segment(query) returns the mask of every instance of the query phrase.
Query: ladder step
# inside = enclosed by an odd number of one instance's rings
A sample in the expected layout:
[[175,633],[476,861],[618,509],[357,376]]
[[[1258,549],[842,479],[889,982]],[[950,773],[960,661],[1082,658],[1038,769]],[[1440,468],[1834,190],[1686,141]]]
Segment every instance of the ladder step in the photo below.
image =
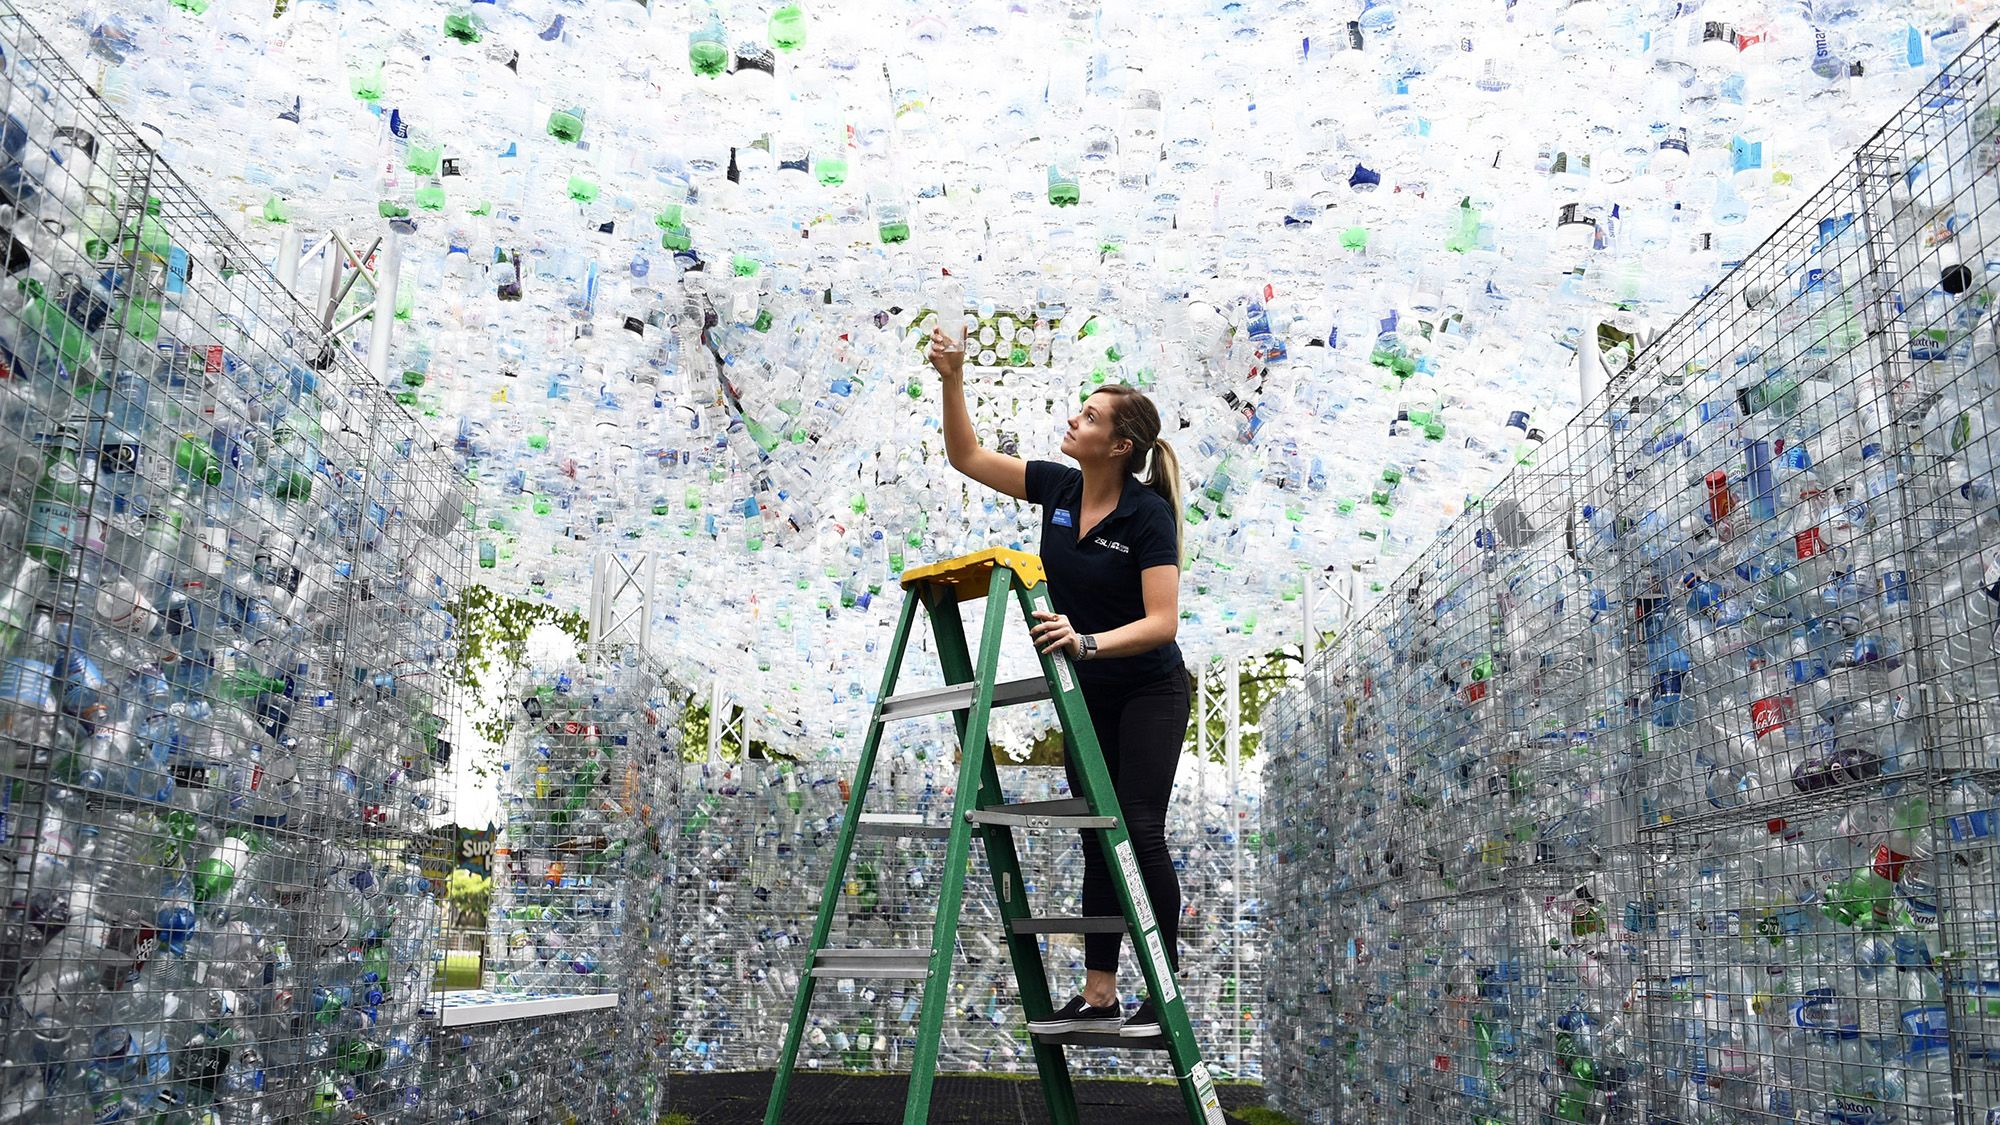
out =
[[926,823],[922,814],[914,813],[862,813],[857,825],[857,834],[896,837],[934,839],[942,840],[950,837],[949,827]]
[[1100,917],[1050,917],[1017,919],[1011,922],[1011,931],[1016,934],[1062,934],[1127,933],[1127,921],[1121,916],[1104,916]]
[[810,974],[816,977],[919,978],[929,975],[930,949],[838,948],[818,950]]
[[1032,1032],[1036,1040],[1053,1045],[1087,1047],[1100,1047],[1163,1051],[1168,1049],[1168,1041],[1164,1035],[1139,1038],[1122,1036],[1113,1032],[1074,1031],[1057,1033]]
[[1033,829],[1106,829],[1116,826],[1115,817],[1092,815],[1087,801],[1079,797],[1066,800],[1018,803],[968,810],[966,817],[973,823]]
[[[976,681],[896,695],[882,701],[879,717],[883,721],[916,717],[968,709],[972,706],[978,685]],[[1021,704],[1050,698],[1047,683],[1041,676],[999,683],[994,689],[992,702],[995,707]]]

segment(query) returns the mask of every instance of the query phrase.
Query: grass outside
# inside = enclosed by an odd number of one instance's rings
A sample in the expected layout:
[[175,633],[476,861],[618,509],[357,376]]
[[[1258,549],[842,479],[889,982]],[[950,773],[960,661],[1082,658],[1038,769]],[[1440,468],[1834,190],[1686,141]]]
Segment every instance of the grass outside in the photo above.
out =
[[1247,1125],[1299,1125],[1295,1120],[1277,1111],[1262,1107],[1249,1107],[1232,1112],[1231,1116]]

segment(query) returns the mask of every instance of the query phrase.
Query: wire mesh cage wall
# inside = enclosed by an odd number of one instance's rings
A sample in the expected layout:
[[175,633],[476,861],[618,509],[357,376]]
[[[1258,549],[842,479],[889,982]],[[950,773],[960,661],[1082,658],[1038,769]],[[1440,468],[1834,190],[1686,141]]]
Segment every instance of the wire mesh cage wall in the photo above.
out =
[[665,875],[661,834],[671,794],[660,789],[661,778],[678,774],[679,722],[686,693],[665,694],[663,680],[643,664],[574,664],[530,671],[509,692],[519,711],[511,761],[504,764],[500,784],[504,826],[495,862],[495,892],[488,949],[493,990],[509,995],[620,993],[635,983],[656,884]]
[[1467,510],[1281,702],[1270,783],[1288,809],[1275,831],[1273,980],[1323,983],[1273,1006],[1270,1077],[1275,1102],[1304,1119],[1334,1121],[1986,1121],[2000,1111],[1993,785],[2000,747],[2000,506],[1996,506],[2000,360],[1992,300],[2000,249],[2000,113],[1991,67],[2000,39],[1990,27],[1760,248],[1612,377],[1605,392],[1559,433],[1521,445],[1508,478]]
[[[672,894],[680,730],[688,695],[636,655],[529,669],[509,688],[518,723],[499,782],[504,826],[496,853],[484,989],[440,993],[435,1002],[448,1014],[428,1057],[436,1120],[653,1122],[667,1106],[672,961],[679,920]],[[523,1013],[522,1000],[584,997],[608,1001],[609,1008]]]
[[420,1117],[425,993],[435,939],[433,902],[415,863],[415,842],[441,807],[454,636],[445,606],[469,559],[459,473],[345,353],[323,347],[318,326],[215,216],[10,10],[0,6],[0,89],[8,113],[0,139],[0,207],[10,294],[1,309],[0,532],[4,841],[12,872],[0,961],[0,1116],[9,1121],[142,1118],[382,1120]]
[[627,1013],[614,1009],[437,1029],[427,1076],[427,1114],[412,1120],[458,1121],[473,1120],[500,1123],[658,1121],[666,1090],[652,1073],[631,1071],[627,1045],[631,1027]]
[[[676,954],[675,1065],[684,1070],[745,1070],[774,1068],[845,809],[852,762],[751,761],[690,763],[683,782],[678,894],[688,915]],[[1249,1078],[1261,1075],[1263,967],[1257,802],[1232,800],[1223,765],[1182,761],[1168,823],[1168,842],[1183,889],[1180,980],[1205,1057],[1218,1073]],[[941,1069],[1032,1072],[1034,1063],[989,881],[976,875],[962,907],[959,957],[952,970]],[[920,839],[860,836],[834,923],[841,944],[904,947],[929,942],[943,847]],[[896,1070],[909,1066],[922,994],[902,981],[833,980],[817,994],[799,1063],[811,1069]],[[942,721],[933,732],[888,734],[870,791],[874,809],[921,814],[938,824],[952,809],[954,740]],[[1027,890],[1048,914],[1078,913],[1082,877],[1081,851],[1072,835],[1022,833],[1016,839]],[[1074,1050],[1069,1059],[1076,1074],[1160,1076],[1164,1069],[1129,1052]],[[1009,800],[1034,801],[1067,795],[1059,768],[1004,769]],[[1055,938],[1042,950],[1053,989],[1082,978],[1082,943]],[[1129,991],[1136,980],[1127,949],[1121,985]]]

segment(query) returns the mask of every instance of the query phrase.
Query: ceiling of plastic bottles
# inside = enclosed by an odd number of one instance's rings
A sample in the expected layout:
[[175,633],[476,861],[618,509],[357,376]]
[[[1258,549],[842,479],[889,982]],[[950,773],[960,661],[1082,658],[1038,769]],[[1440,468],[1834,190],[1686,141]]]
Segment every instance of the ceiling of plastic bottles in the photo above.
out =
[[682,3],[251,0],[29,0],[29,14],[258,248],[274,253],[285,224],[365,243],[392,226],[403,231],[402,317],[389,376],[464,454],[475,478],[485,583],[581,609],[596,550],[654,550],[663,562],[654,643],[695,680],[712,671],[819,748],[859,737],[897,612],[896,567],[1038,535],[1038,515],[968,484],[943,464],[937,380],[921,367],[918,338],[941,305],[980,319],[968,387],[984,443],[1050,459],[1080,394],[1103,380],[1147,385],[1183,458],[1189,521],[1182,646],[1194,655],[1267,651],[1302,635],[1304,583],[1331,570],[1386,583],[1468,500],[1578,408],[1576,345],[1585,327],[1662,325],[1787,214],[1967,36],[1980,5],[1948,2],[1602,3],[996,0]]

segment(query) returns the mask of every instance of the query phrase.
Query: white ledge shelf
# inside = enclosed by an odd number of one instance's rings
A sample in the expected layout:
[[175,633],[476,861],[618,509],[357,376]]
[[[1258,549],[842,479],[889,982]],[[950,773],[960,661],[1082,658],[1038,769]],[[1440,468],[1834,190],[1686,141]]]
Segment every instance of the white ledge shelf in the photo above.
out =
[[497,1023],[521,1019],[617,1008],[620,998],[616,992],[581,995],[524,996],[498,994],[482,990],[447,993],[440,1006],[440,1026],[457,1027]]

